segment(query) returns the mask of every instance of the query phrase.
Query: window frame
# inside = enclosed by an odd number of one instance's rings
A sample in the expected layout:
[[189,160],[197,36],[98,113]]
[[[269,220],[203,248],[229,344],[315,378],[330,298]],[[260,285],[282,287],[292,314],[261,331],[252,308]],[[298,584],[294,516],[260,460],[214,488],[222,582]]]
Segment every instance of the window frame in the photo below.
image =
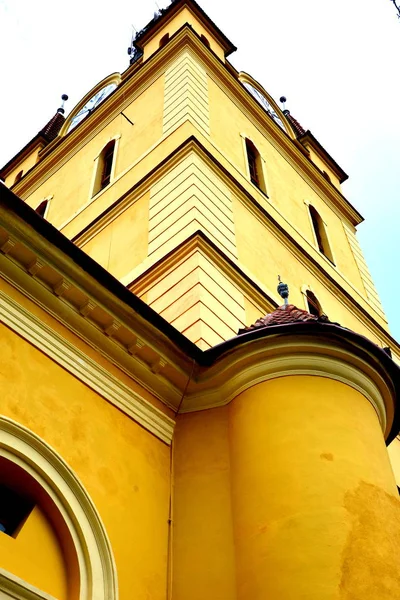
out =
[[322,306],[321,302],[314,289],[309,285],[303,285],[301,288],[301,293],[303,297],[304,305],[305,309],[312,314],[316,314],[309,310],[309,301],[308,294],[312,294],[316,301],[316,302],[311,301],[315,308],[319,311],[317,316],[325,315],[326,314]]
[[[89,193],[89,201],[97,196],[112,185],[115,179],[116,161],[119,143],[122,134],[117,134],[109,139],[106,144],[105,143],[98,154],[94,159],[94,165]],[[111,167],[108,183],[103,186],[104,180],[104,159],[108,146],[113,142],[113,149]]]
[[[265,160],[253,141],[248,135],[241,133],[242,140],[245,159],[246,176],[255,187],[265,196],[269,198],[265,164]],[[253,165],[252,169],[251,161]]]
[[336,267],[336,262],[328,232],[328,227],[326,223],[323,219],[319,211],[315,207],[314,205],[307,201],[303,201],[306,205],[313,237],[314,245],[320,254],[326,258],[333,267]]

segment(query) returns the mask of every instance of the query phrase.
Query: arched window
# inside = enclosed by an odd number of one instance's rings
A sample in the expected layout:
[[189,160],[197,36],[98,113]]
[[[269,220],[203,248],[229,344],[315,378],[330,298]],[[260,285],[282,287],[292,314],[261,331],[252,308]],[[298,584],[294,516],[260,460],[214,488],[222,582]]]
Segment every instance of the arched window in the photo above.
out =
[[159,44],[159,48],[161,48],[166,45],[169,40],[169,33],[167,33],[161,37]]
[[317,243],[319,250],[328,260],[334,264],[333,255],[329,243],[324,223],[321,217],[318,212],[314,207],[310,205],[309,207],[309,211],[315,235]]
[[323,312],[321,306],[321,305],[318,300],[314,293],[309,290],[307,290],[306,294],[309,313],[315,315],[315,316],[319,316],[324,313]]
[[38,206],[35,210],[35,212],[44,218],[46,214],[48,204],[48,200],[43,200]]
[[110,184],[111,177],[115,146],[115,140],[111,140],[103,149],[98,159],[95,183],[93,193],[93,196]]
[[210,43],[207,37],[203,34],[202,33],[200,37],[202,41],[208,48],[210,48]]
[[[118,596],[117,576],[111,547],[101,519],[85,489],[64,460],[37,435],[11,419],[0,415],[0,524],[16,539],[12,541],[15,554],[18,557],[18,545],[22,543],[27,560],[16,561],[13,553],[3,551],[7,546],[6,531],[0,532],[0,542],[3,546],[0,585],[0,598],[6,591],[6,597],[30,598],[49,597],[40,590],[45,582],[48,587],[49,556],[56,567],[51,582],[52,589],[45,589],[51,597],[94,600],[116,600]],[[23,508],[25,515],[16,513],[15,499],[26,503]],[[37,554],[37,549],[44,540],[50,551]],[[29,582],[32,561],[34,561],[35,582]],[[4,490],[12,496],[4,503]]]
[[20,170],[17,174],[15,178],[14,183],[15,184],[21,180],[23,175],[23,170]]
[[263,175],[262,164],[262,160],[260,154],[254,144],[250,140],[246,138],[246,149],[248,165],[249,169],[250,179],[252,183],[266,193],[265,183]]

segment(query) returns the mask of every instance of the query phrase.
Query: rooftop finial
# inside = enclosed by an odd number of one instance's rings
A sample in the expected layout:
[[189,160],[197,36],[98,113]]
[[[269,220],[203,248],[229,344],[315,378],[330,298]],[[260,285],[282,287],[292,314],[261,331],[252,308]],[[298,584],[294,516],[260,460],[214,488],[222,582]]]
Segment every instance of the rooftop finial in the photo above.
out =
[[135,46],[135,41],[138,36],[140,32],[137,31],[133,24],[131,26],[132,28],[131,43],[127,50],[128,55],[130,56],[130,64],[132,64],[138,60],[142,54]]
[[58,113],[63,114],[65,113],[65,107],[64,109],[65,103],[68,99],[68,95],[63,93],[61,97],[62,101],[61,105],[57,110]]
[[281,279],[280,275],[278,275],[278,282],[277,290],[280,296],[283,298],[285,307],[286,306],[288,306],[288,303],[289,289],[288,285],[282,282]]

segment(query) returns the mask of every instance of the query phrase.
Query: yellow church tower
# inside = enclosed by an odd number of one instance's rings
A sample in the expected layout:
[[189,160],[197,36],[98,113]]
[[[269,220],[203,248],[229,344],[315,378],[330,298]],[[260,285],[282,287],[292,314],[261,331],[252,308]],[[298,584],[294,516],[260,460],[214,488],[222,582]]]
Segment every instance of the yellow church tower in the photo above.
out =
[[[0,252],[1,385],[0,434],[0,597],[38,600],[391,600],[399,597],[400,506],[396,481],[400,482],[399,346],[393,338],[355,234],[362,217],[340,190],[347,175],[316,138],[247,73],[236,71],[227,58],[236,48],[193,0],[176,0],[158,12],[132,43],[129,68],[102,79],[65,117],[64,103],[44,128],[0,170]],[[391,464],[386,446],[391,443]]]

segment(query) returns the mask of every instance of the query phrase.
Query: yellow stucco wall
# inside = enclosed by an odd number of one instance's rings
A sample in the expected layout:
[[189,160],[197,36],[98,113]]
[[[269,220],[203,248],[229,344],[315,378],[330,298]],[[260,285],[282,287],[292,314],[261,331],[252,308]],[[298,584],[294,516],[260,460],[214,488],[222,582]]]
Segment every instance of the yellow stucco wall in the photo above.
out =
[[400,512],[397,490],[376,411],[365,397],[349,386],[326,378],[307,376],[288,376],[261,383],[242,393],[225,407],[178,416],[174,442],[173,597],[177,600],[207,598],[211,600],[263,600],[270,597],[288,600],[301,597],[318,600],[369,598],[373,600],[389,600],[396,595],[400,584],[397,566],[400,538],[398,524]]
[[203,35],[208,39],[212,51],[217,55],[220,60],[224,61],[225,59],[223,50],[220,44],[212,35],[210,31],[194,14],[188,7],[185,7],[177,13],[174,18],[157,32],[144,46],[143,51],[144,51],[143,58],[146,61],[152,54],[158,50],[160,41],[163,36],[168,32],[170,37],[182,27],[186,23],[190,24],[199,36]]
[[86,243],[78,245],[88,254],[117,278],[120,278],[128,273],[138,265],[146,258],[148,250],[148,231],[149,195],[147,194],[140,198],[125,211]]
[[[1,329],[2,351],[2,414],[8,416],[29,428],[41,437],[57,451],[75,472],[95,503],[109,536],[117,564],[121,600],[134,598],[147,600],[150,596],[156,600],[164,600],[166,587],[168,511],[169,505],[169,448],[25,341],[2,325]],[[51,554],[51,543],[43,547],[43,560],[57,561],[46,555]],[[54,575],[48,570],[41,575],[48,578],[44,583],[51,582]]]
[[388,446],[388,450],[391,463],[397,484],[400,488],[400,440],[398,435],[394,441]]
[[337,175],[333,171],[319,155],[309,144],[305,143],[305,147],[306,147],[310,154],[310,158],[312,162],[316,164],[321,171],[327,173],[330,179],[332,184],[340,190],[341,188],[339,180]]
[[268,381],[251,388],[236,398],[229,407],[232,486],[232,503],[237,572],[238,600],[273,598],[288,599],[306,597],[311,600],[369,598],[376,600],[387,600],[397,595],[400,582],[397,565],[400,542],[399,528],[400,506],[394,480],[376,413],[371,405],[359,392],[339,382],[323,378],[304,376],[293,376]]
[[[179,51],[156,77],[143,87],[141,93],[114,119],[78,145],[75,152],[26,199],[33,208],[46,196],[53,195],[46,218],[119,279],[130,284],[130,273],[137,277],[149,264],[161,259],[196,231],[200,229],[251,277],[255,278],[274,298],[278,274],[290,284],[292,302],[306,309],[302,288],[310,286],[331,319],[366,335],[381,345],[388,345],[368,325],[368,318],[355,317],[353,309],[339,301],[336,286],[326,277],[316,277],[302,261],[300,252],[293,249],[289,251],[283,239],[279,239],[230,190],[221,172],[217,174],[196,156],[169,167],[136,198],[132,206],[106,226],[96,227],[96,218],[126,194],[134,194],[138,182],[159,164],[190,135],[194,135],[230,169],[232,175],[253,194],[256,202],[288,231],[312,258],[353,297],[355,288],[361,296],[354,296],[383,328],[388,328],[371,280],[361,277],[365,265],[355,243],[349,243],[349,230],[344,229],[344,218],[314,182],[307,178],[266,130],[226,92],[210,65],[205,65],[191,48]],[[117,137],[113,182],[93,198],[91,193],[97,156],[108,141]],[[249,136],[263,156],[269,201],[249,182],[243,136]],[[318,250],[307,203],[312,203],[325,223],[336,266],[332,266]],[[214,326],[212,312],[219,313],[217,304],[204,320],[210,338],[205,341],[197,324],[189,337],[203,347],[231,337],[231,333],[213,335]],[[188,330],[204,316],[192,312],[177,327],[182,331]],[[185,8],[163,29],[178,28],[189,18]],[[247,325],[259,313],[248,303]],[[147,43],[149,53],[157,38],[164,34],[164,29]],[[92,225],[94,230],[80,237],[80,232]]]
[[15,180],[17,174],[22,170],[24,175],[36,164],[38,160],[38,156],[40,151],[44,146],[43,141],[34,146],[32,149],[27,155],[20,159],[9,173],[5,179],[5,183],[9,188],[14,184]]
[[232,600],[236,600],[235,563],[231,506],[228,407],[178,416],[174,444],[173,565],[173,585],[172,596],[174,600]]
[[[121,113],[93,137],[86,139],[82,147],[78,146],[72,156],[53,174],[48,176],[34,192],[27,197],[27,203],[35,208],[45,196],[54,195],[46,218],[54,225],[59,228],[69,237],[74,236],[125,193],[131,186],[129,177],[121,177],[125,170],[136,162],[141,155],[147,151],[158,141],[162,134],[163,78],[159,78],[143,91],[123,112],[135,125],[131,125]],[[115,154],[115,164],[114,181],[97,195],[94,203],[92,194],[96,159],[109,140],[118,137],[118,143]],[[74,218],[73,227],[65,228],[71,218]]]
[[314,205],[326,223],[332,248],[338,269],[358,288],[363,291],[361,279],[358,269],[349,247],[343,228],[341,219],[334,209],[319,195],[287,159],[272,140],[267,137],[227,95],[210,77],[209,84],[210,106],[210,123],[211,135],[216,145],[240,171],[244,176],[247,172],[246,157],[241,134],[250,138],[256,146],[265,161],[264,167],[267,177],[268,194],[272,203],[283,214],[289,225],[297,228],[309,243],[315,245],[311,222],[305,200]]
[[[112,545],[116,562],[121,600],[164,600],[171,591],[171,600],[298,600],[393,600],[400,589],[397,560],[400,549],[399,508],[396,486],[376,414],[364,395],[337,381],[309,376],[282,377],[249,388],[225,407],[178,416],[172,450],[8,328],[1,325],[1,413],[26,426],[50,444],[74,470],[97,507]],[[112,114],[95,130],[89,128],[67,157],[67,139],[54,143],[54,164],[34,189],[23,194],[29,206],[36,208],[43,198],[53,195],[46,218],[116,277],[135,290],[135,278],[154,268],[138,295],[203,350],[235,335],[238,327],[255,321],[263,312],[256,295],[276,299],[277,275],[290,285],[290,302],[306,309],[304,287],[309,285],[330,318],[382,345],[374,320],[384,328],[387,322],[368,296],[369,281],[360,274],[362,262],[355,243],[343,227],[345,218],[329,198],[316,173],[312,179],[279,142],[242,103],[231,80],[229,92],[219,71],[224,51],[205,25],[186,7],[145,44],[143,65],[147,74]],[[38,505],[15,540],[0,535],[1,565],[62,600],[67,599],[67,567],[53,527]],[[3,284],[15,298],[106,369],[170,417],[173,413],[162,401],[39,308],[7,284]],[[187,22],[208,38],[219,62],[209,52],[204,63],[193,39],[164,62],[166,48],[156,54],[161,36],[171,35]],[[111,139],[117,140],[111,184],[93,197],[96,158]],[[244,136],[252,140],[263,157],[268,199],[249,182]],[[326,225],[338,272],[319,254],[306,202],[316,207]],[[196,251],[175,264],[173,253],[200,229],[217,259]],[[339,284],[350,294],[354,287],[363,296],[364,319],[340,299]],[[260,214],[257,203],[297,240],[311,260]],[[193,135],[206,150],[198,149],[168,158]],[[127,202],[120,214],[100,221],[100,216],[122,198]],[[33,154],[10,173],[10,178],[38,157]],[[398,445],[391,448],[396,474],[400,460]],[[42,552],[32,553],[39,538]],[[315,164],[324,165],[312,154]]]
[[55,333],[60,335],[79,350],[92,359],[108,372],[111,376],[116,378],[120,381],[135,393],[136,391],[147,402],[153,405],[170,417],[173,417],[173,412],[151,392],[142,386],[138,382],[112,363],[95,349],[76,335],[56,319],[22,294],[12,286],[0,278],[0,289],[7,295],[25,308],[35,317],[41,320],[44,324],[49,326]]
[[[279,273],[283,281],[290,282],[290,302],[301,308],[306,309],[305,297],[302,291],[302,286],[310,286],[319,300],[324,311],[331,320],[362,334],[379,344],[379,338],[373,334],[367,324],[362,323],[340,300],[337,295],[334,284],[327,282],[323,284],[320,278],[315,275],[293,255],[292,251],[270,232],[266,236],[266,228],[260,221],[255,218],[241,202],[234,202],[235,221],[240,224],[236,231],[236,237],[239,261],[250,268],[252,274],[265,285],[273,289]],[[253,241],[257,239],[257,245]]]

